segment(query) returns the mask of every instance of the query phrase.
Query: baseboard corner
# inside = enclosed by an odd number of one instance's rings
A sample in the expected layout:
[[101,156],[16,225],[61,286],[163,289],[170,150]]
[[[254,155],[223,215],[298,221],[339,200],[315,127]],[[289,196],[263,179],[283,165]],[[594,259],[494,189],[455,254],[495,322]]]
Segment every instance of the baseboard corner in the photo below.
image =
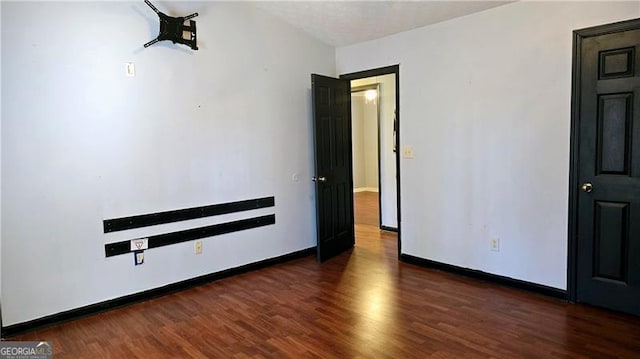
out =
[[485,272],[478,270],[456,266],[406,254],[400,254],[400,261],[426,268],[433,269],[480,280],[504,286],[527,291],[563,300],[568,300],[567,290],[564,290],[540,284]]

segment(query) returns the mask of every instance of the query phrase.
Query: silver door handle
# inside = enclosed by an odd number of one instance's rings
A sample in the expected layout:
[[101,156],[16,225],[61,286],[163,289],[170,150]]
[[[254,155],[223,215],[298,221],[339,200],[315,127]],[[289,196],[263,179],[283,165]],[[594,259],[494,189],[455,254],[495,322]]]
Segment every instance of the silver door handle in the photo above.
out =
[[312,181],[317,182],[326,182],[326,177],[314,177],[316,176],[312,177]]

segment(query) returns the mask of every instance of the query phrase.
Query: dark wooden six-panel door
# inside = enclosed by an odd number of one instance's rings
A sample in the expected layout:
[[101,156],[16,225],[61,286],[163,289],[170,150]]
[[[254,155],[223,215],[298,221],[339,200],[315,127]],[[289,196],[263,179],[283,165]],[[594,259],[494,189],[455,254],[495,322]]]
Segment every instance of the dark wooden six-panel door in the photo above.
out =
[[352,164],[350,85],[350,81],[312,74],[312,86],[314,129],[315,161],[316,173],[314,180],[316,184],[317,237],[317,260],[322,262],[352,247],[355,243],[354,228]]
[[577,278],[576,297],[578,301],[640,315],[640,58],[640,29],[585,38],[580,49],[579,158],[578,176],[579,180],[577,239]]

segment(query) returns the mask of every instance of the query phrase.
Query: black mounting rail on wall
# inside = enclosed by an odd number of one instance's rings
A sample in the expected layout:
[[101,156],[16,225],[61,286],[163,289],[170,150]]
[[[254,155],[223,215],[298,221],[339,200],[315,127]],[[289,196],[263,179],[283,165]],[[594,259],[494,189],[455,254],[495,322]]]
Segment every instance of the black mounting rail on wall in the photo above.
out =
[[[188,241],[203,238],[254,228],[275,224],[275,214],[272,214],[264,216],[213,225],[185,230],[152,236],[148,236],[148,249],[155,248]],[[109,257],[124,254],[131,252],[131,240],[105,244],[105,256]]]
[[275,206],[275,200],[273,196],[271,197],[267,197],[226,203],[197,207],[147,214],[104,220],[103,223],[104,233],[119,231],[149,226],[175,222],[206,217],[256,209]]

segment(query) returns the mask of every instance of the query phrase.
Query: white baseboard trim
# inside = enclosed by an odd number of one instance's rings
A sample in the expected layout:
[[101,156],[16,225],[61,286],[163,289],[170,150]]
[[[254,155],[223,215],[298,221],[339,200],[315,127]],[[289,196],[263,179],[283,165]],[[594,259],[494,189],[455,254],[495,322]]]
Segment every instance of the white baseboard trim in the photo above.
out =
[[379,192],[379,189],[375,187],[362,187],[358,188],[354,188],[353,192],[355,193],[360,192]]

